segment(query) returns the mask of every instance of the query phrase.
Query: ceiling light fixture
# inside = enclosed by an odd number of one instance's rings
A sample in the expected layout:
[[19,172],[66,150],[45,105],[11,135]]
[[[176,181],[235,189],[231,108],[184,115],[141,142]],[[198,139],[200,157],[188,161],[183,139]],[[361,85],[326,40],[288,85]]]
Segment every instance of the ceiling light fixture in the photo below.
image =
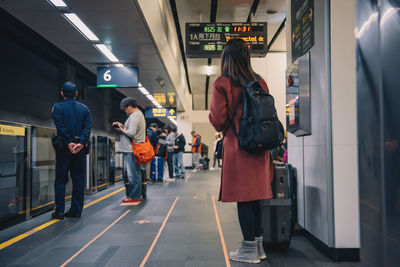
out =
[[207,65],[206,68],[206,75],[209,76],[213,74],[212,70],[212,66]]
[[67,7],[67,5],[62,1],[64,0],[49,0],[50,4],[51,3],[56,7]]
[[149,92],[145,89],[147,88],[142,87],[138,87],[138,88],[141,93],[145,95],[149,95]]
[[103,54],[105,56],[112,62],[115,63],[119,62],[119,59],[108,49],[106,45],[102,44],[95,44],[95,48],[96,46]]
[[77,28],[88,40],[93,41],[99,41],[98,37],[89,29],[75,13],[66,13],[62,14],[67,18],[67,20]]
[[124,65],[122,64],[115,64],[116,67],[124,67]]

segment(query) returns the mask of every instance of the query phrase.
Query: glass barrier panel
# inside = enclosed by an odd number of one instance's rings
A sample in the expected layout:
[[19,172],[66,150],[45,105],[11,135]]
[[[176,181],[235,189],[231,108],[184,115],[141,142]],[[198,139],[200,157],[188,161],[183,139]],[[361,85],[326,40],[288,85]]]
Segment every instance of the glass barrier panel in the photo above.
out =
[[[32,206],[31,213],[33,214],[42,210],[42,208],[50,208],[54,206],[55,195],[54,190],[54,185],[56,170],[55,172],[56,160],[56,155],[51,142],[51,135],[57,131],[50,128],[34,127],[32,134]],[[70,178],[66,188],[66,198],[69,199],[72,192],[72,182]]]
[[26,196],[24,192],[25,178],[26,169],[27,146],[26,129],[23,127],[19,127],[7,125],[0,125],[0,223],[4,222],[8,219],[24,214],[25,202]]

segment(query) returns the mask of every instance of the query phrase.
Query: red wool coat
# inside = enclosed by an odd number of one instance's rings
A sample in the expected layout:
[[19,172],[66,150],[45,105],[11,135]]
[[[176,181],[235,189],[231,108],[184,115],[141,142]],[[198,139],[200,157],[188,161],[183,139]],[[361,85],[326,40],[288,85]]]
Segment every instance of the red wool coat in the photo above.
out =
[[[273,166],[270,151],[255,155],[250,154],[240,148],[232,129],[229,125],[227,118],[227,112],[229,112],[229,116],[232,117],[235,109],[241,100],[242,94],[242,87],[232,86],[229,77],[221,76],[216,79],[213,85],[212,97],[209,118],[210,122],[216,130],[224,132],[223,151],[223,158],[220,193],[219,200],[223,202],[241,202],[268,199],[273,197],[271,188],[271,184],[273,177]],[[239,120],[243,111],[243,105],[239,109],[233,120],[235,124],[237,131],[239,131]],[[261,78],[260,83],[264,90],[269,91],[265,81]]]

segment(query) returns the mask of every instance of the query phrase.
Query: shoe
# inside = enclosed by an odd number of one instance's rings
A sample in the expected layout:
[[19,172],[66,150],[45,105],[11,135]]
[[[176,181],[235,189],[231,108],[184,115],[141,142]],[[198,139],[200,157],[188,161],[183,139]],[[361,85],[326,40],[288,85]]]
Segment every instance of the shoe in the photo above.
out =
[[208,170],[217,170],[213,167]]
[[175,175],[175,178],[180,178],[182,176],[180,175]]
[[261,236],[259,237],[255,237],[256,242],[257,240],[258,252],[261,260],[265,260],[267,257],[263,247],[263,237]]
[[168,182],[174,182],[175,180],[175,178],[165,178],[165,181]]
[[194,173],[198,171],[199,170],[195,169],[191,171]]
[[186,177],[186,175],[184,173],[181,177],[181,179],[185,179]]
[[60,219],[60,220],[64,219],[64,214],[62,213],[56,212],[56,211],[51,214],[52,219]]
[[253,263],[259,263],[261,262],[260,257],[258,251],[257,240],[253,241],[242,241],[242,244],[240,248],[234,252],[230,252],[229,254],[229,258],[234,261],[238,262]]
[[64,217],[77,218],[81,218],[81,214],[79,214],[71,212],[71,210],[68,211],[68,212],[64,214]]
[[155,182],[159,183],[163,183],[163,182],[162,178],[161,180],[158,180]]
[[138,199],[126,198],[122,201],[125,203],[135,203],[143,201],[143,199]]

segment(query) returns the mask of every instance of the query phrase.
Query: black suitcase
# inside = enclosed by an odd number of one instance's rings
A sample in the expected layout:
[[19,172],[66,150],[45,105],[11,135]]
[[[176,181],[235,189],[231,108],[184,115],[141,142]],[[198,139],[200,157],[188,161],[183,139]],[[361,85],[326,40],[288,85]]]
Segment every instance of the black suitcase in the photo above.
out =
[[271,185],[274,197],[274,199],[265,200],[261,201],[262,224],[264,233],[263,236],[263,245],[268,250],[280,250],[287,251],[289,247],[292,233],[295,221],[293,219],[293,208],[294,210],[293,203],[294,194],[293,183],[294,178],[293,171],[295,169],[287,164],[279,162],[274,162],[274,178]]

